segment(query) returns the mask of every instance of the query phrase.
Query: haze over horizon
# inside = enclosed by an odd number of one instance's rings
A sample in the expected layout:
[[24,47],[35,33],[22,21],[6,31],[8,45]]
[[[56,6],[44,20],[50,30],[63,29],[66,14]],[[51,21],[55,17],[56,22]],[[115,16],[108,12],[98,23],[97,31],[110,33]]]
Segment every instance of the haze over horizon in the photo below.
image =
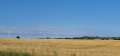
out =
[[[33,0],[35,1],[31,0],[1,0],[0,3],[0,33],[6,33],[7,34],[8,32],[15,33],[29,34],[27,35],[31,34],[30,33],[34,35],[35,34],[44,34],[42,33],[50,34],[54,34],[55,37],[57,33],[58,35],[63,37],[67,36],[69,37],[78,36],[86,36],[84,35],[93,36],[120,36],[120,25],[119,27],[120,21],[120,6],[119,0]],[[1,37],[1,34],[0,35]]]

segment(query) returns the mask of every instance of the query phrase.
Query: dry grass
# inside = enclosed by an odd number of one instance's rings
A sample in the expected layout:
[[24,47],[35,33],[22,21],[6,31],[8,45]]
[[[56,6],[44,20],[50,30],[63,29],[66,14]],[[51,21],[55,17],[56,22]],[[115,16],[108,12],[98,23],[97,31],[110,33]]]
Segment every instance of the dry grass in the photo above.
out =
[[80,40],[64,39],[0,39],[0,51],[7,51],[12,50],[17,52],[21,52],[28,53],[32,56],[120,56],[120,41],[118,40]]

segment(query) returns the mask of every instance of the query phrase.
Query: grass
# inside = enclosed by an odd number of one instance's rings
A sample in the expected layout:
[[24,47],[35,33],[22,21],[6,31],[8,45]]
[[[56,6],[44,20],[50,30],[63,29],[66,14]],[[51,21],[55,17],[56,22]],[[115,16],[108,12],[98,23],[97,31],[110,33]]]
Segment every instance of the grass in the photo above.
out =
[[0,51],[0,56],[30,56],[30,55],[25,53],[12,51]]
[[[119,45],[120,41],[118,40],[80,40],[64,39],[0,39],[0,52],[1,50],[0,54],[0,56],[2,52],[3,55],[1,56],[6,56],[3,54],[7,53],[6,55],[10,53],[12,53],[18,56],[18,55],[22,55],[22,56],[26,55],[35,56],[120,56],[120,43]],[[13,49],[13,52],[8,52],[11,51],[12,51]],[[15,51],[17,52],[14,52]]]

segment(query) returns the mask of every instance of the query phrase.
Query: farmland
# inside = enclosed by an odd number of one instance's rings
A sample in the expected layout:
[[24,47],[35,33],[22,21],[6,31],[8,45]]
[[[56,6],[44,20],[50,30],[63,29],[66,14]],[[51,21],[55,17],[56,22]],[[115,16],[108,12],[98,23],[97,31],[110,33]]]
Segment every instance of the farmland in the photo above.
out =
[[29,54],[31,56],[120,56],[120,41],[118,40],[85,40],[69,39],[2,39],[1,37],[0,42],[0,51],[4,51],[21,53],[21,52],[27,54]]

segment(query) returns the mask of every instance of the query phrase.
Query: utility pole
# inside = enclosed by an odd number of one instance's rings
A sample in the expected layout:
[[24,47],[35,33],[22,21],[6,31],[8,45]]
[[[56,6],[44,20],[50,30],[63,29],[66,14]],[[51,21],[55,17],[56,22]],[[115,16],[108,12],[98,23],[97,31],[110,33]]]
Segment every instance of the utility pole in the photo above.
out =
[[8,34],[8,38],[12,37],[11,36],[11,32],[9,30]]
[[56,37],[59,38],[59,35],[58,32]]
[[46,36],[46,35],[44,32],[43,37],[44,40]]
[[29,33],[30,35],[29,36],[31,40],[31,33]]

